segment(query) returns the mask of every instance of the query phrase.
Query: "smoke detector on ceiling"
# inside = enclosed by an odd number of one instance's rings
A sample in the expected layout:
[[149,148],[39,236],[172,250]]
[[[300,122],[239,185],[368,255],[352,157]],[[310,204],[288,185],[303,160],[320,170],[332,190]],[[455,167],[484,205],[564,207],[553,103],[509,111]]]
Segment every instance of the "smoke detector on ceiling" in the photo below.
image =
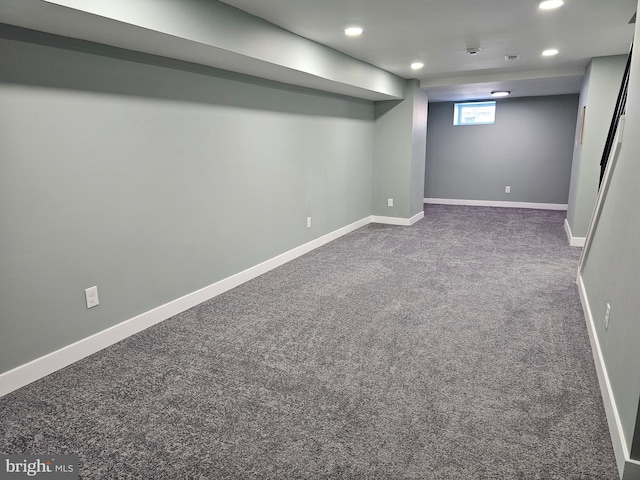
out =
[[520,55],[518,54],[508,54],[510,55],[505,55],[505,61],[510,62],[514,61],[518,61],[520,59]]
[[480,47],[470,47],[466,49],[466,53],[469,55],[473,56],[477,55],[480,51],[481,50]]

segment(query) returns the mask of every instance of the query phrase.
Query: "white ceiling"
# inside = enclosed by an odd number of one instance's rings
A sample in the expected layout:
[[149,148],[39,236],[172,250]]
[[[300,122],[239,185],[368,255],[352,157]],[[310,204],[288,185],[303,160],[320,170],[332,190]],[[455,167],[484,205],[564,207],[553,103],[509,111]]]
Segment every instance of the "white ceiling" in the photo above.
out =
[[[585,68],[592,57],[627,53],[633,38],[634,26],[628,23],[636,11],[637,0],[565,0],[565,5],[556,10],[543,11],[538,8],[538,0],[237,0],[222,0],[227,3],[297,34],[328,46],[402,77],[421,79],[421,85],[429,91],[431,101],[474,99],[486,97],[491,90],[510,89],[513,96],[546,95],[578,92]],[[343,33],[344,27],[356,24],[363,27],[365,33],[359,38],[348,38]],[[556,57],[542,57],[541,52],[548,48],[557,48],[560,52]],[[426,65],[420,72],[411,71],[409,64],[419,60]],[[468,47],[480,47],[480,53],[474,57],[465,54]],[[520,61],[506,62],[504,57],[511,54],[520,54]]]
[[[11,41],[45,42],[54,46],[92,53],[98,44],[116,47],[110,54],[130,59],[129,50],[248,75],[262,79],[375,101],[403,98],[405,83],[402,78],[343,53],[292,33],[282,28],[227,4],[213,0],[0,0],[0,36]],[[56,35],[45,39],[33,31]]]
[[[487,98],[492,90],[510,90],[513,96],[551,95],[578,92],[590,58],[627,53],[633,38],[634,26],[628,23],[636,11],[637,0],[565,0],[563,8],[542,12],[538,7],[539,0],[221,0],[112,0],[0,0],[0,22],[50,33],[192,62],[301,86],[374,100],[401,98],[395,90],[403,83],[400,78],[417,78],[429,94],[430,101],[449,101]],[[356,24],[364,28],[363,36],[349,39],[343,34],[344,27]],[[560,52],[556,57],[541,57],[541,51],[556,47]],[[409,64],[419,60],[426,65],[421,71],[411,71]],[[471,56],[466,53],[468,47],[481,48],[477,56]],[[520,55],[518,61],[506,62],[504,56]],[[320,48],[317,43],[330,47],[336,51]]]

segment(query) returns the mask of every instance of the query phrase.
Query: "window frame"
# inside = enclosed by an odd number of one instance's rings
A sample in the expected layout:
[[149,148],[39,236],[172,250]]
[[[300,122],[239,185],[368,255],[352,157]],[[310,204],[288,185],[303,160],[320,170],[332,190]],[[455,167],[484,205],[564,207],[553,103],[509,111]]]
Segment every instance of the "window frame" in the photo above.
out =
[[[488,100],[486,101],[458,102],[454,103],[454,109],[453,126],[459,126],[486,125],[491,125],[495,123],[496,108],[497,102]],[[493,107],[492,117],[490,121],[464,121],[463,118],[464,109],[473,107],[475,108],[482,107]]]

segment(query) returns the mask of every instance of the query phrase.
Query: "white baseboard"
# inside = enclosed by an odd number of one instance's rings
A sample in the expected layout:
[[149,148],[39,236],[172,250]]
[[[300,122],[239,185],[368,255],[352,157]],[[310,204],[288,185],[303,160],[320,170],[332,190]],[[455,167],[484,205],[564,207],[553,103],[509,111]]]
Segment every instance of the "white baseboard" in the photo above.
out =
[[568,210],[568,204],[537,203],[523,202],[497,201],[479,200],[455,199],[431,198],[424,198],[424,204],[431,204],[457,205],[470,206],[484,206],[489,207],[512,208],[536,209],[549,210]]
[[410,218],[410,225],[412,225],[416,223],[420,220],[424,218],[424,209],[417,214]]
[[565,232],[566,232],[569,242],[570,246],[580,247],[584,247],[586,239],[585,237],[574,237],[572,234],[570,226],[568,221],[565,217],[564,224]]
[[410,226],[410,219],[402,218],[398,217],[376,216],[372,216],[372,222],[375,223],[400,226]]
[[381,216],[372,216],[372,222],[375,223],[402,226],[410,226],[414,224],[418,221],[424,218],[424,211],[422,211],[410,218],[393,217]]
[[240,285],[332,241],[372,222],[372,217],[370,216],[332,232],[236,274],[125,321],[4,373],[0,374],[0,397],[65,367],[141,331]]
[[585,317],[602,397],[619,474],[622,480],[640,480],[640,462],[630,459],[628,450],[614,396],[603,355],[596,332],[594,320],[582,276],[579,276],[577,281],[581,301]]

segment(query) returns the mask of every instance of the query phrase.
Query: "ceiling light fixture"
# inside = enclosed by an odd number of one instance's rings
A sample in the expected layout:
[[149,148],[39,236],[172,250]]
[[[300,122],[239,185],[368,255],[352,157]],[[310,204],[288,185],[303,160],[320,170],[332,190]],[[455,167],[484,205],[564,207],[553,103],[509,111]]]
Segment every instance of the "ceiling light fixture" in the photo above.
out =
[[558,54],[560,52],[556,49],[547,49],[542,52],[542,56],[553,56]]
[[424,66],[425,65],[421,62],[415,62],[411,64],[411,69],[416,70],[422,69]]
[[546,1],[542,1],[539,5],[539,8],[543,10],[548,10],[555,9],[560,7],[564,4],[563,0],[544,0]]
[[509,91],[492,91],[491,94],[494,97],[504,97],[509,96],[511,92]]
[[344,30],[344,31],[347,36],[351,36],[353,37],[361,35],[363,33],[363,29],[361,27],[353,26],[354,27],[349,27]]

